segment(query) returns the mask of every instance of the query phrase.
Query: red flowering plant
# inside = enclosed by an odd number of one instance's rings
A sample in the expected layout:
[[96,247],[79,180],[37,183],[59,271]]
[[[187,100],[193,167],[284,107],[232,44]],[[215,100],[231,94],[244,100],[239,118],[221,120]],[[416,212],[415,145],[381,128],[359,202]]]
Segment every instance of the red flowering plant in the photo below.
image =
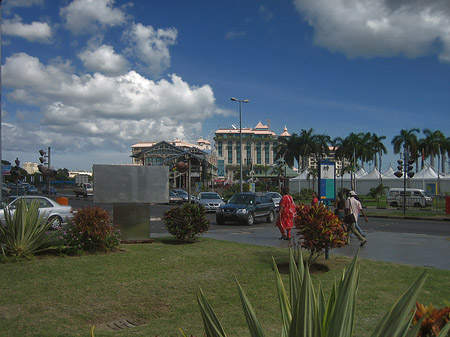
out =
[[432,304],[426,306],[418,302],[416,304],[417,309],[414,316],[413,320],[412,325],[416,325],[420,320],[423,316],[423,319],[420,329],[416,337],[433,337],[438,336],[440,331],[450,320],[450,303],[447,302],[447,306],[440,309],[434,308]]
[[347,233],[344,229],[340,220],[332,211],[322,204],[312,206],[301,204],[296,207],[297,214],[295,218],[295,225],[297,229],[297,235],[300,235],[299,242],[300,246],[310,251],[310,255],[308,261],[308,266],[311,266],[321,254],[333,248],[339,248],[344,246],[347,241]]

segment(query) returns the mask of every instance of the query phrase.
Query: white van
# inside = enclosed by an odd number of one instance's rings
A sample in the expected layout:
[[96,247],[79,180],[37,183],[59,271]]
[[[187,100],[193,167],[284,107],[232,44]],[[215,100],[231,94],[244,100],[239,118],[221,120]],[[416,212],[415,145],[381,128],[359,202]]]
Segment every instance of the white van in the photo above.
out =
[[[413,207],[428,207],[432,205],[432,198],[428,195],[427,195],[425,191],[421,189],[411,188],[406,188],[406,206]],[[392,188],[388,190],[387,199],[387,204],[393,207],[399,207],[403,206],[404,194],[404,188]]]

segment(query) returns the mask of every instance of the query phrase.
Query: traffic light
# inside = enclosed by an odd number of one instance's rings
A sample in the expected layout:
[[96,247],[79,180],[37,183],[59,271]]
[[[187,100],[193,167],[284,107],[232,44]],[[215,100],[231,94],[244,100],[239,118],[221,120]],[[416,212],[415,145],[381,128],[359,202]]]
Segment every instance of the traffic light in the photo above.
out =
[[398,178],[402,177],[403,175],[403,160],[399,159],[397,162],[398,164],[397,169],[399,170],[395,172],[394,175]]
[[15,163],[16,165],[12,167],[11,168],[11,175],[12,179],[16,182],[23,179],[23,177],[21,173],[20,166],[20,160],[17,158],[16,157]]
[[414,174],[414,172],[412,172],[413,168],[412,164],[414,163],[414,159],[409,159],[408,161],[408,165],[406,165],[407,173],[407,174],[409,178],[413,178]]

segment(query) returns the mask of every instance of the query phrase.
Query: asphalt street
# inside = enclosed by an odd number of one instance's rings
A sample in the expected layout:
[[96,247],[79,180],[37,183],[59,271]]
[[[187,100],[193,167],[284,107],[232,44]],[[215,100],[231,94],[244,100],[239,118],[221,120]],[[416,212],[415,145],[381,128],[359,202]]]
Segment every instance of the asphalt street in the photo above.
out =
[[[350,244],[342,248],[331,250],[330,255],[341,255],[351,257],[360,249],[360,255],[360,259],[371,259],[410,265],[450,270],[450,221],[423,219],[414,219],[370,217],[368,224],[362,220],[362,226],[367,235],[367,244],[361,249],[357,240],[354,236]],[[279,232],[275,225],[259,222],[252,226],[233,224],[227,224],[222,226],[216,225],[214,213],[208,213],[207,217],[211,223],[211,227],[204,237],[220,240],[275,247],[289,247],[289,241],[279,240]],[[170,235],[167,231],[162,220],[163,212],[173,206],[165,205],[150,205],[150,237],[156,238]],[[69,202],[75,209],[93,204],[92,200],[80,199],[76,200],[71,198]],[[112,205],[103,204],[99,206],[111,211]]]

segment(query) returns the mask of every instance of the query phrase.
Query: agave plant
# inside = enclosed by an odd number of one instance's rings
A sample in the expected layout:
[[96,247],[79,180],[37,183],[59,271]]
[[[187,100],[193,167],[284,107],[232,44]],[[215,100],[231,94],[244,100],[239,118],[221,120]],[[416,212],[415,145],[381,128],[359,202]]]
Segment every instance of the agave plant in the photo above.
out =
[[38,205],[35,201],[29,204],[22,198],[17,204],[16,212],[12,215],[7,209],[4,209],[6,226],[0,226],[0,243],[4,249],[2,253],[18,257],[28,257],[42,250],[48,249],[48,247],[43,248],[45,243],[50,239],[46,233],[51,224],[43,214],[39,215]]
[[[353,336],[356,302],[356,297],[359,281],[359,265],[357,261],[357,253],[347,269],[343,271],[341,279],[333,285],[327,302],[320,286],[316,294],[313,287],[308,268],[304,268],[300,249],[298,259],[295,259],[291,250],[288,258],[290,262],[289,275],[290,296],[288,296],[274,259],[273,262],[276,275],[276,282],[280,307],[282,324],[281,337],[349,337]],[[426,279],[426,270],[384,316],[377,325],[370,337],[413,337],[417,336],[421,321],[410,329],[414,314],[413,308],[419,291]],[[227,337],[225,331],[214,311],[209,304],[202,290],[199,289],[197,297],[207,337]],[[261,337],[265,336],[263,329],[252,307],[241,286],[237,283],[239,292],[250,335],[254,337]],[[450,321],[440,332],[437,337],[444,337],[450,329]]]

